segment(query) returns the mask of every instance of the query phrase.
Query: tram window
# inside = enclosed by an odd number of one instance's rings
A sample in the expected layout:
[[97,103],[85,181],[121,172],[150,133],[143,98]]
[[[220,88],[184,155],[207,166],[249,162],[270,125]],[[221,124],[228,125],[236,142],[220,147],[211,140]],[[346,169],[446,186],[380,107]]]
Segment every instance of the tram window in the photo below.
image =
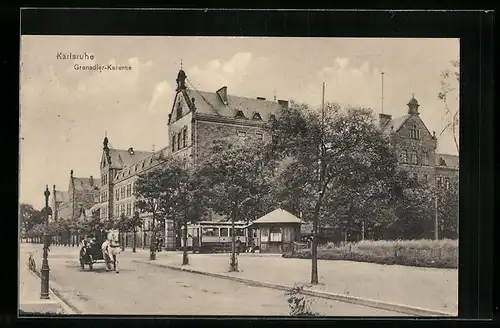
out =
[[213,236],[218,237],[219,235],[219,229],[215,228],[203,228],[202,231],[202,236]]
[[[244,230],[239,228],[235,228],[236,234],[235,232],[235,236],[245,236]],[[232,227],[230,230],[230,236],[232,236]]]
[[220,235],[221,237],[225,237],[229,236],[229,229],[227,228],[220,228]]

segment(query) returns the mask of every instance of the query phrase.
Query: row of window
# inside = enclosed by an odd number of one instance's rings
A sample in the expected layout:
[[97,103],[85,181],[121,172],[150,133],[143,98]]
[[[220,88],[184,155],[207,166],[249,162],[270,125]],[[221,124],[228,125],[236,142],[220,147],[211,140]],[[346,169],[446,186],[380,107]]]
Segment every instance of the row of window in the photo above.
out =
[[184,126],[182,130],[179,133],[172,135],[172,142],[171,147],[172,145],[172,152],[174,152],[183,148],[187,147],[187,130],[188,132],[187,126]]
[[131,197],[133,192],[132,193],[133,187],[133,183],[131,183],[125,186],[115,188],[115,192],[114,190],[116,200],[118,201],[118,200],[126,198]]
[[[238,131],[237,133],[238,137],[247,137],[247,132],[243,131]],[[263,140],[264,136],[263,137],[263,133],[255,133],[255,135],[259,140]]]
[[100,195],[101,195],[101,202],[106,202],[108,199],[108,191],[106,190],[104,191],[102,191]]
[[425,165],[429,165],[429,154],[427,150],[422,150],[420,158],[420,162],[416,151],[412,151],[402,150],[400,152],[400,163],[402,164],[419,165],[417,164]]
[[437,186],[440,187],[444,186],[447,190],[448,189],[450,188],[450,178],[448,177],[437,177]]
[[125,204],[120,204],[115,206],[115,217],[119,217],[123,214],[128,217],[131,217],[133,214],[134,207],[134,203],[132,202]]
[[420,139],[420,130],[417,129],[417,125],[413,125],[410,129],[410,138],[415,139]]
[[101,177],[101,183],[102,185],[106,185],[108,181],[106,180],[108,180],[108,176],[107,174],[103,174]]

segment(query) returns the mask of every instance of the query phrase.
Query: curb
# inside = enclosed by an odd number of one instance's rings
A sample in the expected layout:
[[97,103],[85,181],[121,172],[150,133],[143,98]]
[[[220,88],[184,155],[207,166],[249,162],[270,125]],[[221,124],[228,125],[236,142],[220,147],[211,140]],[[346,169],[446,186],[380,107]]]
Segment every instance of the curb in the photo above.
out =
[[[432,317],[436,316],[455,317],[457,316],[455,314],[410,306],[379,301],[364,298],[349,296],[327,292],[319,291],[309,288],[304,288],[301,293],[305,295],[333,300],[358,305],[386,310],[414,316]],[[133,262],[146,264],[179,271],[183,271],[195,274],[199,274],[238,282],[253,286],[262,287],[286,291],[289,291],[292,287],[284,285],[274,284],[256,281],[244,278],[235,277],[223,274],[209,272],[173,265],[154,263],[138,260],[133,260]]]
[[[49,285],[49,293],[50,297],[57,301],[61,306],[63,310],[63,315],[68,315],[83,314],[76,307],[71,304],[66,300],[64,298],[58,291],[53,288],[52,289]],[[28,271],[32,274],[41,282],[41,274],[38,270],[34,272],[30,270]],[[54,285],[54,283],[50,281],[50,284]]]

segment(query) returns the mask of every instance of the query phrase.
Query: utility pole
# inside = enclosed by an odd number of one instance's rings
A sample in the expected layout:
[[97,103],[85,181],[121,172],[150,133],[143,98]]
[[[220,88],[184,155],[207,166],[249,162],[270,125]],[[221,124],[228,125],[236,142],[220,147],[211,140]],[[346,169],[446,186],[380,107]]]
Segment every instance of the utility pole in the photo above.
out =
[[319,153],[319,169],[318,198],[314,215],[313,220],[313,232],[312,247],[311,251],[312,259],[311,284],[318,284],[317,253],[318,238],[319,212],[319,208],[322,197],[321,192],[322,194],[324,175],[323,160],[324,152],[323,154],[324,131],[324,123],[325,113],[324,108],[325,86],[325,82],[323,82],[322,87],[321,129]]
[[386,73],[382,72],[381,75],[382,82],[381,95],[381,112],[383,115],[384,111],[384,74]]

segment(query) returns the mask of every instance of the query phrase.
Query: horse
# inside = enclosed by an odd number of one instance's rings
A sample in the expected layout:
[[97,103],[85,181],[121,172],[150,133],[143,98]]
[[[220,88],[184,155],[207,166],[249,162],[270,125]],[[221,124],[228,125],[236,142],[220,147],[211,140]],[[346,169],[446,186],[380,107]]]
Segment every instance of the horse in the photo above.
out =
[[113,266],[113,270],[117,273],[119,273],[118,266],[118,262],[119,262],[117,258],[120,253],[121,253],[121,249],[119,241],[119,231],[117,230],[111,230],[109,231],[108,232],[107,239],[109,242],[109,244],[107,248],[107,253],[110,261],[109,262],[107,258],[105,258],[107,268],[110,269],[110,265],[112,262]]

